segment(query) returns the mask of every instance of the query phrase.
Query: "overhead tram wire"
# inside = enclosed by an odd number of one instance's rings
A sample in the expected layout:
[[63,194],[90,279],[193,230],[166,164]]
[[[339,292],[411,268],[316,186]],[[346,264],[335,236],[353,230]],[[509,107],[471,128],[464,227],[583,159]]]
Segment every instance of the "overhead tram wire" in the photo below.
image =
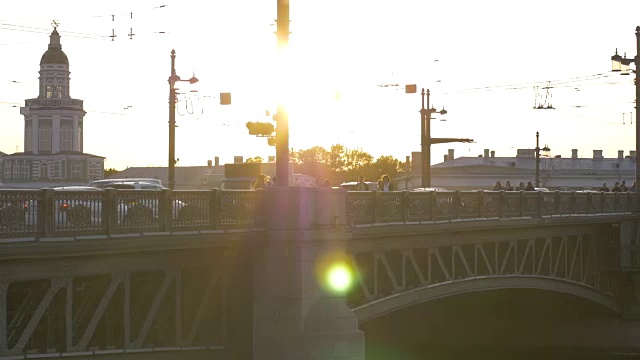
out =
[[512,90],[529,89],[533,86],[553,86],[555,87],[559,85],[580,83],[585,81],[603,78],[612,76],[608,74],[598,73],[596,74],[588,75],[566,79],[548,80],[531,82],[499,85],[495,85],[449,90],[448,93],[457,93],[481,91]]
[[[0,30],[16,31],[40,34],[50,34],[50,29],[7,23],[10,21],[28,21],[32,23],[44,21],[46,18],[28,18],[26,19],[6,19],[0,20]],[[72,19],[76,20],[81,19],[111,18],[113,22],[118,18],[126,16],[129,20],[133,19],[133,10],[125,13],[114,13],[99,15],[90,15],[66,17],[61,18],[63,21]],[[114,36],[106,35],[93,34],[81,32],[63,31],[64,35],[69,37],[99,40],[113,40]],[[167,5],[160,5],[144,10],[136,11],[136,15],[142,13],[144,15],[167,7]],[[153,31],[152,34],[166,34],[166,31]],[[131,35],[133,35],[132,30],[131,28]]]

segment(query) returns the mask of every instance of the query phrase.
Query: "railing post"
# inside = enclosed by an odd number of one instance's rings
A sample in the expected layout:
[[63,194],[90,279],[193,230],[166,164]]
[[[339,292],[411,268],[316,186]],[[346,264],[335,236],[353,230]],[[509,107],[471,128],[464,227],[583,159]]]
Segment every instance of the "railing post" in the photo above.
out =
[[39,196],[37,210],[37,221],[38,233],[39,237],[53,237],[54,233],[54,203],[53,199],[54,195],[54,190],[50,188],[45,188],[41,190]]
[[556,190],[554,200],[555,198],[554,205],[554,211],[556,215],[560,216],[561,202],[561,196],[560,191]]
[[543,192],[542,191],[538,191],[538,218],[543,218],[544,200]]
[[[506,197],[504,191],[500,191],[500,207],[499,218],[504,218],[504,216],[506,205]],[[522,194],[522,191],[521,192]]]
[[[525,207],[525,202],[526,198],[525,193],[524,191],[521,191],[520,196],[520,217],[524,217]],[[506,197],[506,194],[505,195]]]
[[436,207],[436,200],[435,191],[430,191],[428,192],[427,193],[427,206],[429,210],[429,221],[434,221],[435,219],[434,210]]
[[163,189],[161,195],[160,193],[158,208],[158,220],[160,224],[160,231],[166,232],[170,232],[172,230],[173,210],[173,189]]
[[590,193],[587,193],[587,214],[591,214],[592,212],[592,193],[588,192]]
[[402,196],[401,205],[403,210],[402,213],[403,221],[405,224],[408,220],[409,216],[409,192],[405,189],[402,194]]
[[576,215],[577,213],[577,196],[575,191],[576,190],[572,191],[572,208],[571,213],[572,215]]
[[455,218],[460,220],[461,216],[462,202],[460,192],[460,190],[455,190],[454,197],[454,202],[453,200],[454,206]]
[[373,204],[372,219],[371,223],[374,224],[377,222],[379,207],[380,206],[379,201],[379,194],[381,190],[378,190],[373,192]]
[[220,209],[220,190],[215,188],[214,187],[211,191],[209,198],[209,222],[214,230],[220,228],[220,216],[221,218]]
[[618,196],[619,192],[615,192],[614,195],[614,205],[615,213],[620,213],[619,204],[619,198]]
[[111,188],[107,188],[104,195],[103,200],[102,208],[103,210],[101,215],[102,227],[107,235],[110,235],[116,232],[117,224],[117,189]]
[[478,196],[479,212],[479,216],[480,218],[484,218],[485,197],[484,191],[482,189],[478,191]]

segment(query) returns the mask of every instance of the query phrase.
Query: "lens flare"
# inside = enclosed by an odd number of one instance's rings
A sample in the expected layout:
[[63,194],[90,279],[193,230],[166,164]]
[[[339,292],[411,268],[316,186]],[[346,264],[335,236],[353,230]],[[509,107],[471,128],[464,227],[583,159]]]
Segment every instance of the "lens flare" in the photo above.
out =
[[352,283],[353,279],[352,274],[350,270],[346,265],[342,264],[338,264],[329,268],[327,275],[327,282],[328,286],[331,290],[339,293],[343,293],[347,291],[350,287]]

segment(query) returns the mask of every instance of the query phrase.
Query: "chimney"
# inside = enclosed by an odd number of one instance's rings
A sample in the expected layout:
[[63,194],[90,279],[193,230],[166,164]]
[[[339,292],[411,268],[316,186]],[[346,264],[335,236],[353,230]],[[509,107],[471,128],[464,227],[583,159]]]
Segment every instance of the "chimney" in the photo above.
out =
[[208,168],[212,167],[212,160],[207,160],[207,167],[210,167]]
[[243,157],[244,156],[234,156],[234,163],[242,163],[244,162]]
[[214,162],[215,166],[219,166],[219,157],[217,156],[215,157],[214,158]]
[[411,158],[410,156],[406,156],[405,158],[405,162],[404,167],[405,172],[409,172],[411,167]]
[[448,160],[453,160],[454,158],[454,149],[448,149]]
[[495,151],[491,151],[490,154],[491,158],[494,158],[495,156]]
[[631,158],[635,158],[636,156],[636,151],[634,150],[630,150],[629,154]]
[[622,150],[618,150],[618,159],[623,159],[624,157],[624,151]]
[[593,159],[601,159],[603,158],[602,151],[603,150],[593,150]]
[[578,149],[572,149],[571,152],[572,150],[572,154],[571,158],[573,159],[577,159],[578,157]]
[[484,149],[484,157],[487,158],[489,157],[489,153],[490,153],[489,149]]
[[447,162],[448,160],[448,155],[446,154],[444,154],[444,162]]

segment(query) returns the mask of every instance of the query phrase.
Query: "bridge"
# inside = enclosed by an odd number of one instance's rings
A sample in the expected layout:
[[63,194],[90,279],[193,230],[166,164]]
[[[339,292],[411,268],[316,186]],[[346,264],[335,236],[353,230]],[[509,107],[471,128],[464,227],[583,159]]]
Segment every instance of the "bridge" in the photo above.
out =
[[[503,347],[516,340],[526,346],[598,349],[609,352],[637,352],[640,342],[640,197],[637,193],[452,191],[448,192],[357,192],[320,188],[273,187],[263,191],[158,191],[110,190],[91,192],[63,192],[50,189],[0,191],[0,359],[59,358],[201,359],[358,359],[373,358],[372,339],[392,337],[419,316],[436,316],[436,310],[465,299],[474,299],[473,306],[464,301],[454,312],[470,314],[483,296],[501,294],[490,301],[498,304],[503,299],[536,299],[534,314],[544,308],[556,315],[587,307],[596,315],[549,319],[544,329],[529,324],[514,324],[527,332],[518,338],[504,320],[483,317],[484,323],[501,324],[507,329],[496,335],[470,335],[466,345],[490,341]],[[335,264],[345,264],[356,274],[353,286],[346,293],[333,291],[325,281],[327,271]],[[460,334],[464,319],[455,317],[452,311],[442,311]],[[390,325],[401,318],[403,326]]]

